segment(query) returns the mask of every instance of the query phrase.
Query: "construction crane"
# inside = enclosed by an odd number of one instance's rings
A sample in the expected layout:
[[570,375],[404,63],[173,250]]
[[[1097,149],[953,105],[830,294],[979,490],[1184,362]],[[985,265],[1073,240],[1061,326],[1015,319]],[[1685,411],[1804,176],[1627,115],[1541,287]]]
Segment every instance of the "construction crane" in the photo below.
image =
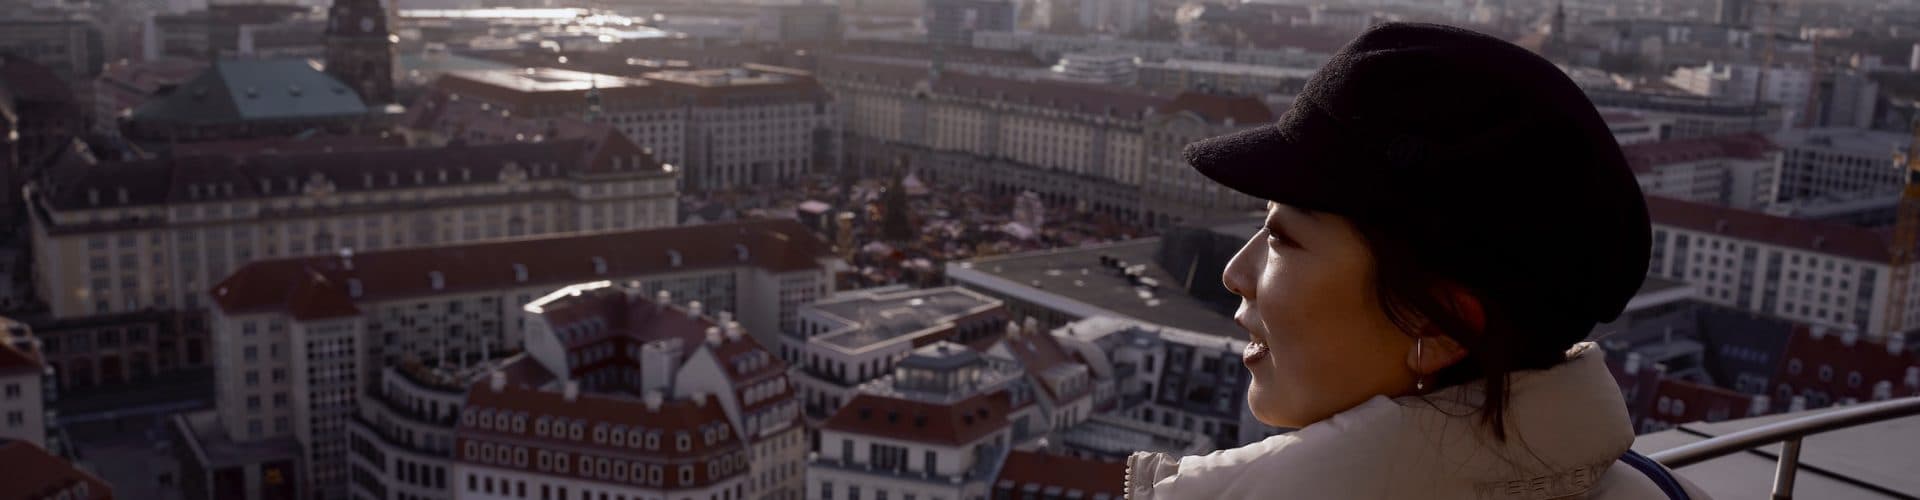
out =
[[1915,120],[1912,125],[1913,139],[1902,156],[1907,175],[1906,184],[1897,207],[1897,216],[1892,237],[1889,243],[1889,254],[1891,262],[1889,305],[1881,330],[1885,335],[1899,335],[1907,328],[1906,321],[1911,274],[1911,269],[1920,246],[1920,120]]

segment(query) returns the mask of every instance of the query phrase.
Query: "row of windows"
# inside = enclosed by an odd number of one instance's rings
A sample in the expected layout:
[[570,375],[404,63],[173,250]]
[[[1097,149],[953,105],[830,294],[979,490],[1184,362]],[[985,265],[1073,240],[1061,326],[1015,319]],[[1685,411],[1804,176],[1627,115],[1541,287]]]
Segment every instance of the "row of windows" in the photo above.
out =
[[[595,444],[651,450],[658,450],[661,444],[661,430],[601,422],[595,424],[591,430],[591,440]],[[529,412],[500,410],[484,408],[465,408],[463,412],[463,421],[466,426],[503,432],[525,433]],[[587,420],[543,415],[534,420],[533,435],[541,437],[584,441],[588,438]],[[706,445],[727,441],[731,436],[731,427],[724,422],[712,422],[700,426]],[[683,430],[674,432],[674,448],[678,451],[690,451],[692,444],[692,434]]]

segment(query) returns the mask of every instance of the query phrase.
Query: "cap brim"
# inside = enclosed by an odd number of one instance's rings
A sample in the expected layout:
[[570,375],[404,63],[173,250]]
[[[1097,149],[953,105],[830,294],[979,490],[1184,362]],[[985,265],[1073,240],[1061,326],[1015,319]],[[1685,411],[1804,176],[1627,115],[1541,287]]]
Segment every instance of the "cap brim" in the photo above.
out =
[[1339,212],[1342,207],[1337,193],[1344,190],[1334,185],[1340,165],[1333,164],[1332,151],[1334,146],[1327,141],[1306,140],[1301,125],[1304,117],[1287,116],[1278,124],[1270,124],[1199,141],[1185,146],[1184,156],[1190,166],[1206,177],[1226,187],[1257,198],[1315,210]]

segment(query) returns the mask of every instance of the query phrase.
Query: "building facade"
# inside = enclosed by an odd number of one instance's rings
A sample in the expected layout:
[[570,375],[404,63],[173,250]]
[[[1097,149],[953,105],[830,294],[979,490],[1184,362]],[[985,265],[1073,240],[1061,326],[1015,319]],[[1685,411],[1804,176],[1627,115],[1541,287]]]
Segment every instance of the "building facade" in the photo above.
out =
[[1774,203],[1783,155],[1764,138],[1756,134],[1651,142],[1626,145],[1620,147],[1645,194],[1695,202],[1722,205],[1744,210],[1762,210]]
[[[236,442],[269,441],[287,436],[301,444],[304,483],[317,497],[336,498],[348,495],[348,426],[361,399],[360,389],[390,364],[406,359],[487,359],[494,352],[543,336],[549,327],[521,315],[521,307],[563,285],[596,280],[638,280],[630,286],[692,299],[737,321],[763,345],[771,344],[781,329],[792,325],[799,305],[828,293],[833,259],[815,237],[798,223],[766,221],[365,253],[258,262],[245,267],[214,287],[210,325],[214,334],[219,430]],[[528,347],[542,363],[554,361],[549,352]],[[410,445],[431,450],[434,443]]]
[[394,73],[396,39],[391,39],[387,7],[376,0],[335,0],[329,10],[325,38],[325,66],[328,73],[351,87],[366,103],[380,104],[394,102]]
[[1912,141],[1908,134],[1849,128],[1788,129],[1774,134],[1771,140],[1781,149],[1783,163],[1776,201],[1786,202],[1837,194],[1903,187],[1907,181],[1907,167],[1895,157],[1904,152]]
[[935,341],[945,340],[986,349],[1008,320],[998,301],[961,288],[941,288],[916,290],[894,287],[844,292],[800,307],[798,329],[786,332],[778,349],[782,358],[795,368],[793,378],[809,416],[818,421],[828,418],[850,400],[859,385],[891,374],[895,365],[919,347]]
[[1019,6],[1013,0],[926,0],[923,20],[929,43],[938,45],[961,46],[971,46],[975,31],[1012,31],[1016,25]]
[[25,442],[41,448],[47,447],[47,420],[46,403],[52,395],[47,379],[48,370],[39,358],[38,343],[27,326],[9,319],[0,319],[0,361],[0,441],[12,440]]
[[788,182],[821,166],[834,149],[832,101],[808,73],[785,68],[751,65],[743,68],[648,72],[639,77],[622,77],[557,69],[474,71],[451,72],[436,83],[434,91],[463,99],[476,99],[505,115],[537,119],[568,117],[612,126],[664,162],[683,167],[687,189],[722,190],[774,182]]
[[75,81],[96,75],[105,64],[106,58],[102,33],[96,22],[85,19],[36,19],[30,16],[0,21],[0,52],[12,54],[49,67],[64,78]]
[[272,155],[179,157],[112,164],[101,168],[65,170],[30,188],[36,290],[57,318],[203,307],[206,288],[252,260],[369,250],[468,243],[482,240],[579,232],[603,232],[663,227],[676,223],[676,174],[650,158],[635,145],[618,139],[596,141],[574,140],[527,144]]

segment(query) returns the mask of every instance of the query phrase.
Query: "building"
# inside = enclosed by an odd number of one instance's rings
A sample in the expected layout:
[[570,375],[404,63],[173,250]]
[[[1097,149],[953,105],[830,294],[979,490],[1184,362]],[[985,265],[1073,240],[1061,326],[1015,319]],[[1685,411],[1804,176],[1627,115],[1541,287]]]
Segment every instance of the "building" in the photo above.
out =
[[1010,453],[994,486],[992,498],[1075,498],[1091,500],[1116,500],[1125,498],[1126,464],[1122,461],[1103,461],[1016,450]]
[[224,500],[237,499],[296,500],[310,497],[304,494],[301,444],[289,435],[268,438],[236,440],[223,429],[217,409],[175,414],[168,422],[167,429],[174,459],[179,467],[178,477],[182,497],[191,500]]
[[[356,410],[357,392],[387,365],[411,356],[420,359],[468,358],[553,335],[552,326],[521,316],[521,307],[565,284],[599,280],[639,280],[629,287],[690,298],[687,308],[738,312],[738,320],[760,345],[773,345],[778,332],[793,327],[799,305],[827,294],[833,260],[822,243],[795,221],[764,221],[384,251],[258,262],[245,266],[214,287],[210,323],[214,336],[220,439],[249,443],[291,439],[300,449],[302,490],[328,499],[346,495],[348,424]],[[544,365],[556,361],[558,345],[530,344],[527,350]],[[617,349],[597,344],[592,353],[603,356]],[[572,336],[580,327],[569,327],[561,332]],[[554,367],[549,372],[582,374]]]
[[102,31],[93,20],[84,19],[37,18],[28,15],[0,20],[0,52],[31,61],[49,68],[67,82],[83,80],[98,73],[106,61]]
[[1139,69],[1133,56],[1125,54],[1109,53],[1071,53],[1063,55],[1059,63],[1051,68],[1053,78],[1064,81],[1095,85],[1128,86],[1134,85],[1138,79]]
[[23,184],[48,166],[58,163],[72,150],[75,139],[85,131],[87,117],[71,86],[60,78],[52,68],[22,57],[0,52],[0,121],[7,130],[5,151],[0,151],[0,165],[8,167],[0,172],[0,212],[0,220],[15,224],[22,219],[20,189]]
[[[376,498],[414,498],[426,500],[449,500],[456,498],[457,476],[448,477],[454,472],[456,432],[469,386],[487,381],[489,373],[517,362],[513,357],[488,354],[456,357],[444,350],[430,364],[410,355],[381,369],[377,380],[359,394],[356,418],[348,421],[349,477],[353,489]],[[517,348],[499,353],[513,356]]]
[[974,33],[982,31],[1012,31],[1016,24],[1018,6],[1011,0],[928,0],[925,6],[923,21],[929,43],[937,45],[972,46]]
[[526,367],[503,367],[469,390],[457,437],[456,498],[523,498],[534,488],[569,499],[569,488],[591,496],[801,499],[806,436],[799,405],[786,379],[788,369],[723,310],[710,317],[700,301],[672,304],[672,292],[658,291],[650,301],[638,282],[616,288],[604,281],[567,287],[527,304]]
[[131,140],[158,144],[271,136],[289,136],[313,130],[335,134],[348,134],[378,129],[384,122],[383,111],[370,107],[348,86],[304,60],[221,60],[165,95],[150,99],[132,110],[122,133]]
[[46,403],[53,395],[46,376],[49,371],[40,358],[36,340],[28,326],[5,318],[0,319],[0,364],[0,419],[0,441],[21,441],[43,449],[47,446],[48,426]]
[[348,86],[366,103],[378,105],[394,102],[395,38],[390,33],[387,7],[376,0],[335,0],[328,13],[327,28],[325,32],[325,66],[327,73]]
[[1631,112],[1655,119],[1670,121],[1669,133],[1661,139],[1682,139],[1728,135],[1752,132],[1771,134],[1782,129],[1786,123],[1787,110],[1780,106],[1761,103],[1725,101],[1702,96],[1607,89],[1587,88],[1585,93],[1601,112]]
[[[1251,443],[1281,431],[1258,421],[1246,406],[1247,375],[1239,360],[1246,341],[1110,316],[1098,316],[1069,323],[1053,330],[1050,334],[1077,359],[1085,359],[1093,378],[1094,391],[1093,410],[1101,415],[1187,433],[1203,439],[1204,448],[1196,449],[1187,444],[1162,444],[1197,454],[1213,449],[1228,449]],[[1074,433],[1065,434],[1070,443]]]
[[639,77],[624,77],[547,68],[531,70],[454,71],[436,82],[434,92],[481,101],[485,107],[513,116],[537,119],[566,117],[611,125],[667,163],[684,167],[686,188],[699,190],[726,189],[766,183],[791,181],[831,160],[834,147],[833,103],[809,73],[771,66],[750,65],[742,68],[648,72]]
[[9,477],[4,498],[26,500],[111,500],[115,495],[109,485],[96,476],[53,454],[32,443],[14,439],[0,438],[0,464],[6,464]]
[[1895,157],[1909,147],[1912,139],[1903,133],[1847,128],[1788,129],[1772,135],[1772,142],[1782,150],[1783,161],[1776,201],[1787,202],[1828,195],[1898,187],[1907,184],[1907,172],[1904,164]]
[[1920,322],[1920,307],[1892,302],[1894,296],[1914,297],[1919,292],[1895,293],[1890,247],[1885,235],[1875,230],[1825,222],[1784,218],[1757,212],[1651,196],[1647,200],[1654,231],[1650,276],[1666,277],[1698,286],[1703,301],[1777,316],[1837,330],[1847,329],[1874,339],[1907,331]]
[[1671,134],[1672,118],[1658,118],[1632,112],[1612,111],[1601,113],[1602,118],[1608,125],[1617,143],[1622,146],[1666,140]]
[[1078,0],[1075,4],[1075,16],[1080,28],[1088,32],[1124,35],[1132,34],[1143,27],[1154,18],[1153,4],[1152,0]]
[[1820,220],[1869,228],[1891,228],[1896,224],[1904,186],[1888,186],[1880,188],[1851,192],[1843,192],[1772,204],[1766,211],[1771,214],[1800,219]]
[[1758,65],[1709,63],[1703,66],[1677,67],[1665,82],[1693,94],[1720,100],[1742,102],[1763,102],[1781,106],[1788,112],[1791,126],[1867,128],[1873,125],[1875,109],[1878,98],[1878,85],[1865,75],[1852,71],[1818,71],[1800,66],[1782,65],[1766,68]]
[[1161,61],[1143,61],[1139,63],[1138,85],[1144,89],[1156,92],[1176,93],[1194,90],[1243,95],[1296,94],[1318,69],[1185,59],[1169,59]]
[[798,329],[786,331],[779,348],[780,356],[796,369],[792,377],[810,418],[824,421],[851,400],[858,386],[893,373],[894,365],[918,348],[939,341],[952,341],[984,350],[999,336],[1009,319],[998,301],[966,289],[952,287],[918,290],[895,287],[844,292],[800,307]]
[[1314,47],[1288,46],[1233,47],[1228,45],[1192,44],[1173,41],[1132,39],[1110,35],[1083,35],[1013,31],[977,32],[974,37],[974,48],[1029,52],[1045,60],[1054,60],[1064,53],[1079,52],[1116,52],[1133,54],[1145,61],[1180,59],[1238,63],[1271,66],[1314,68],[1324,65],[1331,53],[1352,36],[1342,37],[1332,44],[1316,43]]
[[766,6],[760,8],[756,33],[759,40],[779,42],[838,42],[843,34],[841,6],[830,4],[791,4]]
[[1260,201],[1220,188],[1187,168],[1179,150],[1193,140],[1271,122],[1274,112],[1257,98],[1186,93],[1170,98],[1117,88],[1050,81],[1021,81],[824,57],[818,74],[842,108],[849,168],[863,172],[895,169],[904,164],[927,180],[968,185],[997,195],[1032,191],[1051,204],[1157,227],[1258,207]]
[[1014,443],[1016,430],[1031,421],[1035,412],[1032,389],[1021,384],[1022,373],[1007,359],[979,352],[959,344],[941,341],[919,347],[899,362],[891,377],[862,385],[856,395],[819,427],[817,443],[806,475],[808,498],[868,498],[862,493],[871,493],[873,498],[909,497],[963,499],[988,498]]
[[36,289],[55,319],[178,308],[192,310],[205,306],[203,291],[252,260],[464,243],[503,238],[582,232],[629,231],[675,224],[675,173],[648,158],[638,147],[614,134],[610,139],[412,149],[178,157],[109,164],[93,169],[64,169],[30,188]]
[[314,14],[304,5],[261,3],[230,4],[209,2],[201,5],[202,9],[154,15],[143,29],[144,59],[151,61],[166,58],[177,58],[206,61],[239,58],[320,58],[325,56],[324,36],[327,29],[326,18]]
[[118,61],[108,64],[94,82],[93,89],[92,132],[112,137],[119,136],[122,122],[131,118],[133,110],[150,100],[171,92],[203,71],[207,64],[198,60],[171,57],[148,61]]
[[200,372],[210,368],[208,331],[201,311],[152,310],[61,318],[36,317],[26,318],[40,344],[40,357],[51,371],[48,380],[58,387],[73,390],[132,383],[163,375]]
[[[952,283],[1001,301],[1011,317],[1035,317],[1044,328],[1056,328],[1078,320],[1102,316],[1137,320],[1156,325],[1219,336],[1244,338],[1245,332],[1228,317],[1238,298],[1230,305],[1217,304],[1184,291],[1191,284],[1196,290],[1209,284],[1218,289],[1219,271],[1203,274],[1200,259],[1184,257],[1178,268],[1166,269],[1156,263],[1156,255],[1163,251],[1160,238],[1143,238],[1102,245],[1038,251],[947,263],[945,271]],[[1242,246],[1253,230],[1229,236]]]
[[1738,135],[1643,143],[1622,146],[1622,151],[1645,194],[1701,203],[1716,204],[1744,210],[1760,210],[1770,205],[1774,199],[1783,155],[1759,134]]

